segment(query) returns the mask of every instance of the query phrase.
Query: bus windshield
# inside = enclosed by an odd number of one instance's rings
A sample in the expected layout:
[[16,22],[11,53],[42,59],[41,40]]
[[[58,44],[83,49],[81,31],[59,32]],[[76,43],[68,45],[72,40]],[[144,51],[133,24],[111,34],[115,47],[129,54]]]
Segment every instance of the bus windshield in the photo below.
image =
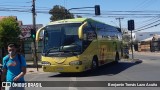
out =
[[66,53],[70,53],[75,54],[76,52],[76,54],[81,52],[82,42],[83,41],[79,40],[78,35],[78,29],[81,24],[82,23],[71,23],[69,24],[62,24],[52,25],[46,26],[46,28],[44,30],[43,47],[43,54],[48,55],[46,56],[53,55],[58,55],[63,52],[63,54]]

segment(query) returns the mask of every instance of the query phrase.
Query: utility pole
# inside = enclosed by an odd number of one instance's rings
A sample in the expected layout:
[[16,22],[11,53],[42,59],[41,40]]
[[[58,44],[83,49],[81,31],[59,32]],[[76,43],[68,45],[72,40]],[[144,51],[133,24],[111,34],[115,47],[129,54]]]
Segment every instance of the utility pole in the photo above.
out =
[[32,0],[32,15],[33,25],[33,29],[36,30],[36,18],[35,5],[35,0]]
[[131,32],[131,45],[132,57],[132,61],[134,59],[133,50],[133,41],[132,32],[135,28],[134,21],[135,20],[129,20],[128,23],[128,30],[130,30]]
[[[33,25],[33,29],[35,33],[36,31],[36,18],[35,5],[35,0],[32,0],[32,15]],[[34,61],[33,62],[35,66],[36,64],[37,70],[38,72],[38,63],[37,56],[36,45],[35,38],[33,38],[34,48]]]
[[121,31],[122,31],[121,24],[121,19],[125,19],[123,18],[116,18],[116,20],[119,20],[119,26]]

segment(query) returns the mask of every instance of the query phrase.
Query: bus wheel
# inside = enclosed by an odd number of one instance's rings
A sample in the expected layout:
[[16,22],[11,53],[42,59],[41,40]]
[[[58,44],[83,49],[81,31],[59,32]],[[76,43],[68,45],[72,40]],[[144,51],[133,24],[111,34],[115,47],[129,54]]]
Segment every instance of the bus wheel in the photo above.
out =
[[93,70],[98,68],[98,58],[96,57],[94,57],[92,61],[92,64],[91,69]]

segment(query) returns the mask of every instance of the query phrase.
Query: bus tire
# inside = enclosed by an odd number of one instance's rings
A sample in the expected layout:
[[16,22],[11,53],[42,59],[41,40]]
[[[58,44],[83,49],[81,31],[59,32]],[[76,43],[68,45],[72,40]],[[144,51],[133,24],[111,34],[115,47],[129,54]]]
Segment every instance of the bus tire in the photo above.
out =
[[98,68],[98,58],[95,56],[94,55],[92,62],[91,69],[94,70]]

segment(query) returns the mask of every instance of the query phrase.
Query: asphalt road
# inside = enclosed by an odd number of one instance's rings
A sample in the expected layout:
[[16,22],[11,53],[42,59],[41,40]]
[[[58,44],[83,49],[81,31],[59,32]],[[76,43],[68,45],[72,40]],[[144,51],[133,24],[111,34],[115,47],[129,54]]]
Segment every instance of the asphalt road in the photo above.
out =
[[[62,86],[58,87],[52,87],[34,88],[26,88],[26,90],[160,90],[160,87],[96,87],[93,85],[90,86],[92,87],[87,87],[92,83],[81,82],[84,84],[86,84],[86,87],[71,87],[74,85],[72,85],[68,87],[64,87],[65,85],[64,81],[69,81],[69,83],[72,83],[72,81],[93,81],[91,82],[100,81],[141,81],[160,81],[160,57],[159,55],[143,54],[135,53],[134,56],[134,58],[142,60],[142,62],[140,63],[138,63],[130,61],[125,61],[123,60],[121,61],[117,64],[109,64],[101,67],[97,70],[94,72],[76,73],[68,74],[50,73],[46,73],[42,72],[38,73],[31,73],[26,75],[25,77],[26,81],[61,81],[60,83],[62,83]],[[54,82],[53,82],[53,84],[57,84]]]

